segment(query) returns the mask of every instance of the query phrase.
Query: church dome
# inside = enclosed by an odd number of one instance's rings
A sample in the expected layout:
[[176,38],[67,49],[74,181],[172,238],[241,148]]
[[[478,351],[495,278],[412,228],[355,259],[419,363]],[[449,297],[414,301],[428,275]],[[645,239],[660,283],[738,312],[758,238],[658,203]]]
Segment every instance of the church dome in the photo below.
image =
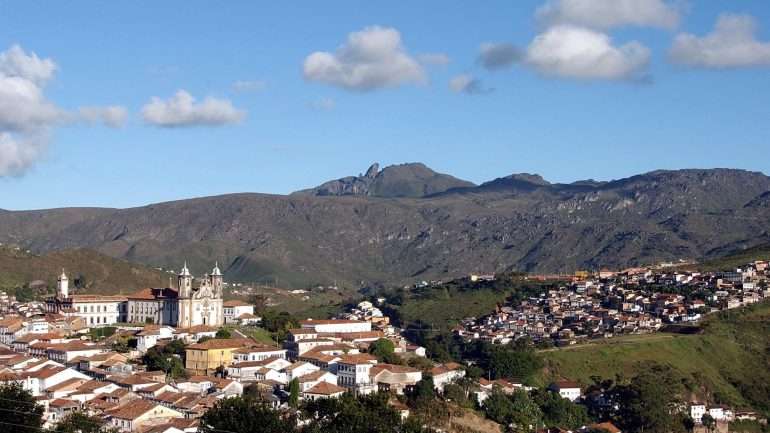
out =
[[189,269],[188,269],[186,261],[185,261],[184,265],[179,275],[180,276],[191,276]]
[[214,276],[222,276],[222,274],[219,267],[218,266],[218,262],[215,262],[215,266],[212,271],[211,275]]

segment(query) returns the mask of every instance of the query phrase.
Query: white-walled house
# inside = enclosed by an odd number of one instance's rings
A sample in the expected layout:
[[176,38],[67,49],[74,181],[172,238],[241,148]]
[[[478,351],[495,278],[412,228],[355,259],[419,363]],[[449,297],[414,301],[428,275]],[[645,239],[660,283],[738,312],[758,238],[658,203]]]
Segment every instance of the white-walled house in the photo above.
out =
[[137,350],[143,353],[155,346],[156,346],[159,340],[168,339],[172,339],[174,335],[174,328],[167,326],[150,325],[145,327],[142,331],[137,334]]
[[576,382],[570,381],[559,381],[552,384],[549,388],[551,391],[556,392],[563,398],[565,398],[573,402],[580,398],[582,393],[582,389],[580,385]]
[[354,389],[358,392],[367,393],[374,390],[370,375],[371,368],[377,363],[376,357],[364,353],[344,356],[337,362],[337,367],[338,385],[350,389]]
[[706,412],[706,405],[701,403],[694,403],[690,405],[690,416],[694,422],[699,424],[702,422],[702,418]]
[[311,329],[318,333],[344,333],[367,332],[371,332],[371,322],[366,321],[348,320],[318,320],[308,319],[300,322],[301,327],[304,329]]
[[240,317],[245,315],[250,316],[254,316],[254,306],[239,300],[231,300],[223,302],[223,311],[224,323],[227,324],[236,323]]
[[158,424],[165,420],[169,420],[175,418],[184,418],[184,414],[178,411],[148,400],[136,400],[127,404],[110,414],[111,424],[123,432],[128,432],[139,431],[143,427],[152,424]]

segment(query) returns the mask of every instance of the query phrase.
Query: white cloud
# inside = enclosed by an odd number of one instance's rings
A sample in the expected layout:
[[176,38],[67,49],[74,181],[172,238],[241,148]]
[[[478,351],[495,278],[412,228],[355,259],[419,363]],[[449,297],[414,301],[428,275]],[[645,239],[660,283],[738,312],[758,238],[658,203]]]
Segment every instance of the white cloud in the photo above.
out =
[[100,120],[109,126],[117,126],[125,120],[125,109],[117,106],[84,108],[74,112],[63,110],[47,99],[44,92],[46,83],[52,79],[58,67],[53,60],[48,58],[42,59],[32,52],[26,52],[19,45],[14,45],[0,54],[0,176],[20,175],[42,157],[46,149],[51,130],[55,127],[84,120],[89,121]]
[[490,42],[481,44],[479,51],[478,61],[487,69],[502,69],[510,66],[520,59],[521,53],[517,47],[508,43],[488,43]]
[[47,139],[41,137],[26,135],[22,135],[18,137],[10,133],[0,132],[0,176],[12,176],[21,175],[37,162],[42,156],[47,146]]
[[670,52],[670,57],[672,61],[690,66],[710,68],[731,68],[761,66],[770,66],[770,42],[762,42],[756,39],[757,24],[755,19],[748,15],[723,14],[718,18],[715,29],[710,34],[700,37],[691,34],[683,33],[676,36]]
[[92,124],[100,122],[109,127],[115,128],[119,128],[124,126],[128,116],[126,108],[121,106],[108,106],[106,107],[81,107],[79,110],[79,115],[77,120],[81,120]]
[[234,82],[232,86],[233,90],[240,93],[262,91],[266,86],[266,82],[262,80],[240,80]]
[[142,114],[145,122],[152,125],[163,127],[204,126],[218,126],[240,122],[246,114],[242,111],[236,109],[229,100],[208,97],[197,103],[192,95],[184,90],[178,90],[176,94],[167,100],[163,100],[157,97],[153,97],[150,102],[142,108]]
[[302,70],[306,79],[357,91],[368,91],[380,88],[393,87],[408,83],[419,83],[425,81],[425,72],[419,62],[408,54],[403,47],[400,34],[396,29],[376,26],[372,26],[349,34],[345,43],[334,52],[315,52],[306,57]]
[[484,87],[481,81],[472,75],[468,74],[461,74],[452,78],[449,82],[449,86],[451,90],[457,93],[474,94],[481,94],[490,92],[493,90]]
[[561,25],[548,29],[533,40],[527,48],[524,60],[525,64],[546,75],[582,79],[637,80],[643,77],[650,58],[650,49],[635,41],[619,46],[614,46],[610,37],[603,33],[575,26]]
[[420,63],[424,65],[428,65],[443,66],[449,64],[451,60],[450,60],[449,56],[443,53],[424,53],[417,56]]
[[680,17],[680,2],[669,2],[662,0],[549,0],[546,4],[537,9],[536,16],[540,22],[547,26],[562,25],[574,25],[604,30],[617,27],[626,26],[673,28],[678,25]]
[[52,78],[57,66],[51,59],[41,59],[33,52],[27,53],[18,45],[13,45],[6,51],[0,54],[0,75],[14,77],[19,77],[28,80],[37,84],[42,84]]
[[309,104],[310,108],[320,111],[329,111],[333,110],[336,106],[336,102],[333,98],[323,97],[325,98],[320,98],[313,101]]

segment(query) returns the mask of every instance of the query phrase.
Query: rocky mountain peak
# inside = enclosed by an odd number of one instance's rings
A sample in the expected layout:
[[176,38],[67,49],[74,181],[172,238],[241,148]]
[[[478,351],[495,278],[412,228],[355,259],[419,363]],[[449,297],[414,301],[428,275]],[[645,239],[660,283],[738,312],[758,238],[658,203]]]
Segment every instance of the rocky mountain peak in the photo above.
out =
[[408,197],[417,198],[439,193],[455,188],[464,188],[476,186],[471,183],[448,175],[436,172],[421,163],[408,163],[388,166],[381,170],[378,163],[374,163],[367,170],[364,175],[346,177],[326,182],[315,188],[299,191],[293,194],[298,195],[331,196],[342,196],[351,195],[377,197]]

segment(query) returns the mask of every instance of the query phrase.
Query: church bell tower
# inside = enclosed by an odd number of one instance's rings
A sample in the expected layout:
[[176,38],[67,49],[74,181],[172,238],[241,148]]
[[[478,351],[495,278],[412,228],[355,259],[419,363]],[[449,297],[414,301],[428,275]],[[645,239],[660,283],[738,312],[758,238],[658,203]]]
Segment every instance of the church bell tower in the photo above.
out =
[[69,294],[68,291],[68,278],[63,269],[61,275],[57,279],[57,293],[62,299],[67,298]]
[[193,278],[187,266],[187,263],[185,262],[183,267],[178,276],[178,294],[179,298],[190,298],[192,294],[192,282]]

